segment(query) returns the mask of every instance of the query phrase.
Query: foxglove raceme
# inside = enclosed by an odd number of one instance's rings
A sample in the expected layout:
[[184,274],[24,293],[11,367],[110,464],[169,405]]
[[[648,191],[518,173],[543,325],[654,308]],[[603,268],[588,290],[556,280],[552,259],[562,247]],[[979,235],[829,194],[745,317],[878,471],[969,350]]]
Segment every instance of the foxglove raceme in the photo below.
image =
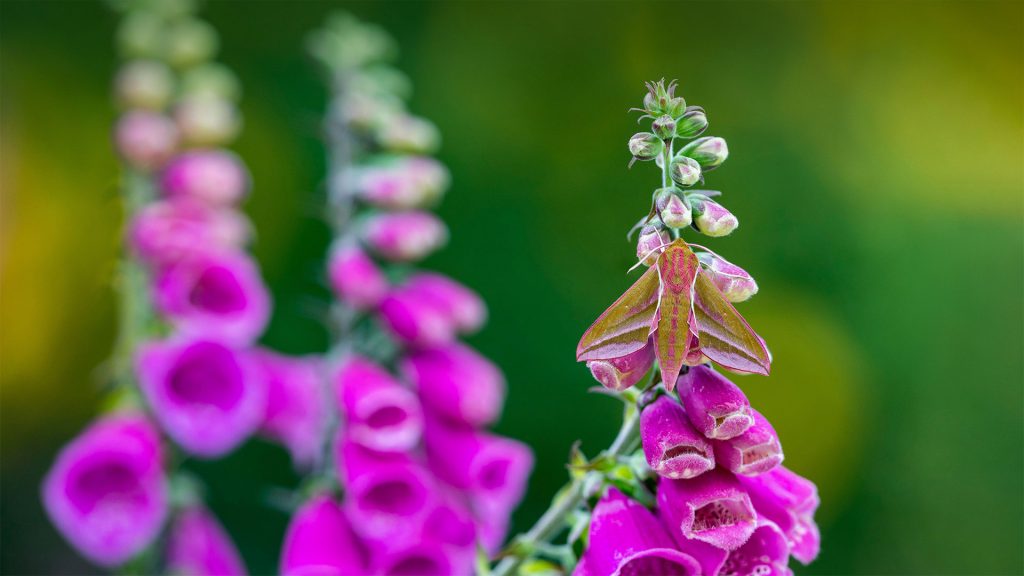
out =
[[176,157],[166,166],[161,177],[161,187],[165,195],[170,198],[186,198],[205,203],[212,206],[226,206],[239,202],[249,189],[249,174],[241,160],[234,154],[225,150],[198,150],[184,153]]
[[721,205],[706,198],[694,201],[694,209],[696,213],[694,223],[701,233],[713,237],[726,236],[738,227],[738,220],[734,215]]
[[375,215],[366,222],[363,231],[363,239],[375,253],[388,260],[403,262],[420,260],[444,245],[447,241],[448,231],[444,223],[431,213],[418,211],[387,213]]
[[693,478],[713,469],[716,465],[712,444],[693,428],[683,407],[670,396],[663,395],[642,410],[641,417],[640,430],[643,449],[648,463],[652,470],[664,478],[677,479]]
[[267,386],[267,400],[261,428],[262,433],[287,447],[296,466],[300,468],[307,468],[315,464],[321,456],[322,445],[331,417],[326,391],[322,385],[321,362],[317,357],[287,357],[265,350],[260,350],[252,354]]
[[122,414],[109,416],[94,423],[61,451],[43,483],[43,503],[53,523],[68,541],[84,555],[96,563],[106,566],[116,566],[138,554],[156,538],[168,513],[168,488],[163,469],[163,459],[158,432],[139,414]]
[[208,458],[220,456],[232,450],[257,429],[265,414],[266,386],[248,355],[220,341],[205,339],[180,339],[146,344],[140,347],[137,357],[137,372],[142,390],[157,419],[168,435],[187,451],[198,456]]
[[641,575],[680,576],[700,576],[701,567],[694,558],[677,549],[672,539],[652,513],[641,504],[628,498],[614,488],[610,488],[607,493],[594,508],[590,523],[590,540],[589,545],[573,576],[637,576]]
[[337,375],[337,391],[341,413],[345,416],[348,439],[372,450],[387,452],[399,452],[409,450],[417,445],[421,437],[423,426],[423,417],[420,404],[414,393],[397,382],[386,370],[367,359],[352,355],[343,361]]
[[369,255],[358,246],[353,244],[339,244],[332,249],[329,256],[327,273],[330,285],[337,297],[355,310],[368,310],[377,307],[388,293],[389,288],[386,276]]
[[754,422],[748,400],[741,390],[724,376],[707,365],[698,365],[690,368],[677,382],[679,395],[691,423],[707,438],[723,440],[735,437],[746,431]]
[[748,272],[718,256],[705,252],[697,255],[704,266],[702,270],[707,274],[722,293],[725,298],[732,302],[741,302],[747,300],[758,292],[757,283]]
[[344,576],[364,573],[366,569],[364,554],[341,507],[327,495],[314,496],[296,512],[288,526],[281,554],[280,571],[283,576]]
[[764,473],[779,465],[784,458],[780,442],[774,429],[764,416],[755,410],[750,409],[754,424],[741,434],[730,439],[715,442],[715,454],[720,464],[734,473],[748,476],[752,476]]
[[184,258],[193,257],[211,251],[228,251],[240,248],[246,243],[251,235],[251,225],[243,215],[233,210],[211,208],[196,202],[184,200],[154,202],[142,208],[131,222],[128,240],[139,257],[152,266],[162,266],[174,263]]
[[809,564],[817,557],[820,547],[820,533],[813,517],[819,503],[817,488],[813,483],[782,466],[779,466],[770,471],[755,477],[738,477],[748,492],[760,518],[766,519],[777,525],[782,531],[790,546],[793,557],[805,564]]
[[178,143],[178,132],[173,122],[167,117],[155,112],[133,111],[125,114],[121,117],[115,129],[115,147],[126,163],[137,169],[144,170],[155,170],[164,164],[174,153]]
[[180,261],[161,270],[154,283],[154,304],[182,333],[214,336],[241,344],[251,343],[264,329],[270,317],[270,297],[255,262],[243,252],[210,252]]
[[612,390],[620,391],[630,388],[641,380],[649,371],[655,360],[654,342],[649,340],[647,345],[637,351],[618,358],[588,361],[587,365],[593,377],[604,386]]
[[743,545],[754,531],[757,517],[749,496],[733,475],[718,468],[689,480],[676,480],[662,479],[659,483],[657,493],[658,509],[667,529],[677,539],[696,539],[730,552]]
[[414,384],[424,405],[446,418],[476,426],[481,426],[492,423],[500,415],[503,404],[505,391],[505,380],[499,369],[491,362],[467,346],[455,343],[441,348],[411,352],[402,365],[402,372],[408,381]]
[[168,542],[166,566],[169,574],[187,574],[191,576],[241,576],[247,574],[245,566],[234,544],[225,530],[210,512],[200,506],[193,506],[178,512]]

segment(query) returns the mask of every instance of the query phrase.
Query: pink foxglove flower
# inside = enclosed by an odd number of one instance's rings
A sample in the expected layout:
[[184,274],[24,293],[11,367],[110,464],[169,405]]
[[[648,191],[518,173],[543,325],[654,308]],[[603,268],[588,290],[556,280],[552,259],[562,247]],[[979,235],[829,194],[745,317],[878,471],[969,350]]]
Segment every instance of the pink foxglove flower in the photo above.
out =
[[641,504],[630,499],[614,488],[610,488],[607,493],[594,508],[590,524],[590,543],[574,574],[576,576],[634,575],[697,576],[701,574],[700,566],[694,558],[677,549],[672,539],[658,521],[654,514]]
[[666,527],[675,538],[697,539],[727,551],[736,550],[747,541],[755,529],[757,515],[745,490],[730,473],[718,469],[688,480],[676,480],[662,479],[658,485],[657,495],[658,507]]
[[431,213],[419,211],[384,213],[373,216],[364,224],[363,237],[368,246],[377,254],[388,260],[402,262],[417,261],[436,251],[447,242],[448,234],[447,228],[443,222]]
[[367,253],[359,246],[348,244],[339,244],[330,251],[328,266],[328,279],[336,297],[355,310],[369,310],[377,307],[388,293],[389,287],[387,279],[379,267]]
[[625,390],[640,382],[654,364],[655,356],[654,342],[649,340],[647,345],[636,351],[620,357],[603,360],[596,360],[588,361],[587,365],[593,377],[606,388],[618,391]]
[[162,166],[175,152],[178,142],[178,134],[174,124],[169,118],[158,113],[143,111],[132,111],[123,115],[116,126],[114,138],[117,150],[126,163],[139,170],[154,170]]
[[296,467],[307,468],[317,463],[321,456],[322,446],[331,416],[328,402],[328,395],[322,383],[320,360],[312,357],[287,357],[263,349],[252,354],[267,386],[266,408],[261,426],[263,434],[278,441],[288,448]]
[[[455,570],[456,566],[453,560],[459,560],[458,555],[454,558],[450,557],[448,551],[434,542],[425,540],[421,541],[408,542],[401,546],[391,548],[374,555],[374,568],[373,573],[388,576],[450,576],[454,574],[464,573]],[[463,570],[468,567],[463,566]]]
[[211,252],[178,262],[161,270],[154,284],[154,302],[158,310],[168,317],[175,326],[184,333],[214,336],[233,342],[249,344],[264,330],[270,315],[270,297],[255,262],[243,252]]
[[659,398],[642,410],[640,428],[643,449],[650,468],[661,477],[673,479],[682,479],[693,478],[715,468],[715,459],[713,445],[690,424],[683,406],[667,395]]
[[715,442],[715,453],[720,464],[736,474],[752,476],[764,473],[776,467],[782,462],[784,457],[779,439],[774,429],[765,417],[752,408],[753,424],[743,433],[733,438]]
[[442,164],[428,157],[408,157],[382,165],[376,165],[363,168],[356,177],[356,185],[357,193],[362,200],[380,208],[400,210],[419,208],[436,201],[443,193],[449,182],[449,174]]
[[352,355],[343,361],[336,378],[339,407],[346,420],[346,433],[349,440],[372,450],[387,452],[400,452],[413,449],[420,442],[423,426],[423,417],[420,404],[413,392],[401,384],[383,368],[367,359]]
[[241,160],[234,154],[225,150],[196,150],[181,154],[170,161],[163,171],[161,178],[161,188],[167,197],[197,201],[213,206],[227,206],[239,202],[245,195],[249,187],[249,174]]
[[792,572],[788,566],[790,550],[786,540],[782,533],[776,525],[770,522],[760,523],[747,542],[739,548],[729,553],[722,569],[722,574],[745,574],[769,576],[792,576]]
[[122,414],[109,416],[94,423],[61,451],[43,483],[43,503],[53,523],[67,540],[92,561],[103,566],[117,566],[143,551],[157,537],[168,513],[168,487],[163,467],[163,459],[158,432],[139,414]]
[[217,340],[189,338],[150,343],[140,347],[137,357],[137,371],[141,388],[158,421],[169,436],[187,451],[201,457],[218,457],[232,450],[255,431],[263,420],[266,408],[266,385],[248,354]]
[[691,423],[707,438],[724,440],[735,437],[746,431],[754,422],[749,402],[741,390],[723,375],[707,366],[699,365],[690,368],[688,372],[680,377],[677,384],[681,400]]
[[142,208],[131,222],[128,240],[139,257],[152,266],[164,266],[211,251],[227,251],[243,247],[251,235],[251,224],[241,213],[231,210],[210,208],[200,203],[187,200],[154,202]]
[[341,506],[323,494],[307,501],[294,515],[288,527],[281,553],[280,572],[283,576],[345,576],[365,573],[366,559],[359,543],[352,531],[350,523],[343,513]]
[[202,506],[192,506],[177,513],[171,532],[167,549],[166,564],[169,573],[197,576],[244,576],[247,572],[244,563],[230,537],[214,516]]
[[813,483],[782,466],[779,466],[766,473],[755,477],[738,477],[749,494],[759,517],[771,521],[782,530],[790,546],[793,557],[805,564],[809,564],[817,557],[820,547],[820,533],[813,516],[819,504],[817,489]]
[[487,359],[467,346],[460,344],[453,344],[440,348],[411,352],[402,365],[402,372],[407,380],[415,386],[424,405],[446,418],[475,426],[482,426],[494,422],[501,413],[505,392],[505,380],[499,369]]
[[380,306],[380,318],[383,324],[394,337],[404,344],[415,347],[434,347],[446,344],[454,340],[456,327],[447,310],[434,300],[426,298],[420,293],[407,287],[399,287],[389,293]]
[[440,310],[457,331],[464,334],[474,333],[482,327],[487,318],[487,310],[485,304],[478,294],[455,280],[444,275],[436,273],[422,272],[411,276],[405,284],[404,289],[430,303]]

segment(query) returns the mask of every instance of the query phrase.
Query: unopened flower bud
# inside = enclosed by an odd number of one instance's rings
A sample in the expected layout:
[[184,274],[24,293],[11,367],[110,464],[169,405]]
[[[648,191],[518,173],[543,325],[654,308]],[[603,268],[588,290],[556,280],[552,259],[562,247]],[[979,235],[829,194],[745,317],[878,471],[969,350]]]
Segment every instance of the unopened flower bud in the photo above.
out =
[[664,478],[679,479],[693,478],[715,468],[715,457],[712,445],[692,426],[682,405],[670,396],[665,395],[660,397],[651,404],[644,408],[641,415],[640,430],[643,450],[649,465],[653,471]]
[[720,464],[735,474],[755,476],[773,469],[783,461],[784,457],[779,439],[774,429],[765,417],[755,410],[750,408],[755,423],[742,434],[726,441],[715,441],[715,454]]
[[447,229],[444,223],[430,212],[410,211],[408,212],[379,214],[367,221],[363,231],[363,239],[377,254],[391,261],[412,261],[421,259],[445,244],[448,237]]
[[731,302],[741,302],[748,299],[758,292],[757,283],[748,272],[741,268],[716,255],[709,253],[701,253],[697,255],[704,267],[704,271],[719,289],[725,298]]
[[225,150],[196,150],[177,155],[165,168],[160,181],[162,190],[168,198],[193,200],[213,207],[224,207],[238,202],[248,190],[250,178],[245,166],[235,154]]
[[697,213],[694,222],[699,231],[708,236],[715,237],[726,236],[738,227],[738,219],[729,211],[718,203],[705,198],[694,202],[694,209]]
[[151,170],[161,167],[173,154],[178,144],[178,132],[173,122],[165,116],[153,112],[133,111],[122,116],[115,129],[115,143],[118,151],[125,162],[137,169]]
[[636,160],[646,161],[651,160],[659,156],[662,152],[664,148],[664,144],[662,140],[654,134],[647,132],[642,132],[636,134],[629,139],[628,147],[630,152]]
[[659,81],[647,83],[648,93],[644,98],[644,105],[646,110],[649,114],[656,115],[666,114],[674,118],[679,117],[684,111],[686,107],[685,99],[675,96],[676,82],[672,81],[666,86],[663,79]]
[[704,132],[708,125],[708,120],[702,107],[696,106],[692,106],[687,108],[683,116],[679,118],[676,124],[676,129],[675,136],[681,138],[695,138]]
[[194,505],[177,512],[168,540],[166,555],[166,565],[169,574],[216,574],[224,576],[240,576],[248,573],[244,563],[235,545],[228,534],[215,517],[202,506]]
[[216,32],[209,23],[195,19],[187,19],[176,24],[166,31],[166,56],[168,61],[175,66],[181,68],[187,68],[212,58],[217,51],[219,42]]
[[673,228],[683,228],[690,225],[692,221],[692,212],[690,207],[684,199],[673,189],[662,189],[665,190],[656,197],[656,206],[659,216],[666,226]]
[[595,379],[608,389],[619,391],[627,389],[638,383],[650,369],[653,364],[655,355],[653,341],[649,339],[647,344],[639,350],[621,357],[604,360],[593,360],[587,362],[587,366]]
[[641,231],[637,245],[637,259],[642,261],[645,265],[650,266],[655,264],[658,257],[665,247],[670,244],[671,238],[667,231],[659,229],[652,225],[646,225]]
[[672,116],[666,114],[659,117],[652,122],[652,130],[657,136],[663,140],[667,140],[674,137],[676,130],[676,122]]
[[329,258],[327,273],[330,285],[336,296],[346,304],[357,310],[365,310],[376,308],[386,296],[389,289],[387,278],[373,259],[358,246],[354,245],[339,245],[332,249]]
[[677,154],[670,164],[670,175],[673,181],[682,186],[691,186],[695,184],[700,180],[702,171],[699,163],[689,157]]
[[723,163],[728,158],[728,148],[725,140],[719,137],[702,137],[687,144],[679,153],[697,161],[705,172],[714,169]]
[[677,380],[678,392],[691,424],[707,438],[723,440],[735,437],[746,431],[753,423],[753,418],[748,400],[740,388],[718,372],[707,366],[699,365],[691,368]]
[[185,98],[218,98],[230,101],[237,101],[241,94],[241,87],[237,76],[227,67],[220,63],[210,62],[189,69],[182,74],[182,91]]
[[385,148],[396,152],[409,153],[429,153],[435,151],[440,143],[440,134],[436,126],[428,120],[407,114],[401,114],[391,117],[381,128],[377,134],[378,142]]
[[241,118],[235,106],[228,101],[220,98],[191,97],[181,101],[175,108],[174,117],[183,139],[188,144],[199,146],[214,146],[228,143],[236,137],[241,128]]
[[173,94],[174,88],[174,79],[168,67],[159,61],[151,60],[135,60],[124,65],[118,73],[115,82],[115,90],[119,104],[126,108],[142,108],[158,110],[166,106]]

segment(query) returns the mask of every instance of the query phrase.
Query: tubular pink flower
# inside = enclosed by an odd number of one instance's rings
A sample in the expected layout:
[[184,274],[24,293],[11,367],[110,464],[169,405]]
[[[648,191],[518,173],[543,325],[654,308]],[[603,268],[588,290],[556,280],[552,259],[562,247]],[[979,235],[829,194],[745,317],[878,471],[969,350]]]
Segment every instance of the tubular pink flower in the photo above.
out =
[[735,550],[746,542],[754,530],[757,517],[748,495],[733,475],[717,469],[690,480],[676,480],[662,479],[659,483],[657,493],[658,506],[662,519],[670,533],[678,540],[691,538],[705,542],[725,550]]
[[194,506],[179,512],[174,522],[169,541],[166,559],[167,571],[172,574],[187,574],[191,576],[241,576],[247,574],[244,563],[230,537],[214,516],[202,506]]
[[183,153],[173,158],[163,170],[160,183],[164,194],[169,198],[185,198],[202,202],[209,205],[222,207],[236,203],[241,200],[249,189],[250,177],[244,165],[237,155],[222,149],[196,150]]
[[648,463],[652,470],[664,478],[677,479],[686,479],[695,477],[713,469],[715,465],[714,451],[711,443],[695,430],[688,420],[684,408],[672,398],[666,395],[660,397],[641,411],[640,431],[643,449]]
[[445,422],[438,418],[428,418],[424,438],[428,466],[435,475],[453,486],[468,492],[479,513],[506,515],[518,504],[525,492],[528,477],[533,465],[532,451],[523,444],[511,439],[490,434],[462,425]]
[[420,211],[377,214],[366,221],[362,234],[364,240],[373,251],[382,257],[393,261],[404,262],[420,260],[444,245],[447,241],[448,231],[443,222],[431,213]]
[[210,251],[219,251],[241,248],[251,236],[251,225],[244,215],[232,210],[210,208],[202,204],[187,200],[154,202],[142,208],[131,222],[128,239],[136,254],[151,266],[163,266]]
[[409,354],[402,364],[401,370],[406,379],[415,386],[424,405],[446,418],[476,426],[491,424],[501,413],[505,391],[505,381],[503,375],[495,365],[478,353],[465,345],[454,343],[437,349],[415,351]]
[[123,115],[117,123],[114,136],[116,149],[125,162],[135,168],[142,170],[155,170],[162,166],[174,153],[178,143],[178,133],[173,122],[165,116],[155,112],[133,111]]
[[749,409],[754,420],[753,425],[740,435],[728,440],[715,442],[715,453],[720,464],[734,473],[749,476],[761,474],[774,468],[782,462],[784,457],[777,434],[769,422],[757,410]]
[[722,570],[722,574],[746,574],[762,576],[792,576],[792,572],[788,567],[789,554],[790,550],[785,538],[777,526],[770,522],[764,522],[759,524],[747,542],[739,548],[729,553]]
[[261,429],[264,434],[287,447],[296,466],[306,468],[315,464],[321,458],[321,449],[329,424],[330,415],[326,391],[322,385],[320,359],[311,357],[298,358],[284,356],[265,350],[258,350],[252,355],[256,365],[260,370],[267,387],[267,399]]
[[477,293],[453,279],[438,273],[421,272],[411,276],[405,284],[405,289],[431,303],[444,314],[460,333],[466,334],[475,332],[481,328],[487,319],[486,305]]
[[370,449],[385,452],[400,452],[412,449],[420,440],[423,428],[423,417],[420,404],[413,392],[400,384],[386,370],[367,359],[357,356],[351,356],[345,360],[339,369],[336,378],[339,407],[346,420],[346,434],[350,440]]
[[820,532],[814,520],[814,514],[820,502],[816,485],[781,465],[770,471],[755,477],[738,477],[740,481],[749,493],[758,515],[776,524],[784,534],[790,546],[792,555],[803,564],[808,564],[816,558],[820,549]]
[[679,550],[694,558],[701,567],[702,574],[707,575],[727,574],[720,570],[725,562],[729,552],[700,540],[683,538],[680,534],[674,534],[674,540]]
[[630,499],[614,488],[610,488],[607,493],[594,508],[590,524],[590,539],[589,546],[575,572],[575,576],[638,576],[645,575],[674,576],[678,575],[697,576],[701,574],[700,566],[694,558],[678,550],[669,536],[653,514],[641,504]]
[[390,332],[400,341],[408,345],[418,347],[433,347],[446,344],[455,339],[456,326],[447,311],[435,300],[425,298],[423,294],[404,286],[390,292],[380,305],[380,319]]
[[157,309],[168,317],[176,327],[184,333],[218,337],[233,342],[243,344],[251,343],[265,328],[270,316],[270,296],[255,263],[247,254],[240,252],[211,252],[178,262],[161,270],[154,283],[154,303]]
[[282,549],[280,571],[285,576],[347,576],[365,573],[364,554],[341,507],[328,496],[322,494],[307,501],[295,514],[289,524]]
[[266,403],[266,385],[249,356],[218,340],[186,338],[145,344],[139,348],[136,359],[140,387],[160,424],[170,437],[187,451],[198,456],[208,458],[220,456],[232,450],[257,429],[264,416]]
[[[446,550],[435,542],[425,541],[409,542],[402,546],[374,555],[374,568],[373,573],[385,576],[450,576],[454,574],[470,573],[456,570],[455,561]],[[463,570],[469,567],[464,565]]]
[[653,341],[649,339],[647,345],[637,351],[621,357],[604,360],[596,360],[588,361],[587,365],[593,377],[606,388],[618,391],[626,390],[640,381],[649,371],[655,360],[655,350]]
[[168,488],[163,469],[162,452],[157,431],[140,414],[122,414],[109,416],[95,422],[61,450],[43,483],[43,504],[53,523],[67,540],[84,555],[97,564],[110,567],[123,563],[139,553],[157,538],[168,512]]
[[758,284],[749,273],[740,267],[714,254],[704,252],[697,255],[704,266],[703,272],[707,274],[719,289],[725,298],[734,303],[745,301],[758,292]]
[[363,201],[381,208],[393,210],[404,210],[418,208],[436,201],[443,193],[449,182],[449,174],[442,164],[431,158],[425,157],[410,157],[380,166],[372,166],[362,169],[356,177],[356,192]]
[[723,375],[706,365],[698,365],[690,368],[688,372],[680,377],[677,382],[679,395],[690,421],[696,429],[709,438],[723,440],[735,437],[746,431],[754,422],[748,399],[738,387]]
[[421,535],[421,539],[433,539],[445,546],[457,551],[472,551],[477,538],[477,528],[470,511],[451,495],[445,495],[438,498],[438,502],[425,519]]
[[327,272],[330,285],[337,298],[356,310],[369,310],[377,307],[388,293],[389,288],[387,279],[382,271],[368,254],[356,245],[337,245],[330,253]]

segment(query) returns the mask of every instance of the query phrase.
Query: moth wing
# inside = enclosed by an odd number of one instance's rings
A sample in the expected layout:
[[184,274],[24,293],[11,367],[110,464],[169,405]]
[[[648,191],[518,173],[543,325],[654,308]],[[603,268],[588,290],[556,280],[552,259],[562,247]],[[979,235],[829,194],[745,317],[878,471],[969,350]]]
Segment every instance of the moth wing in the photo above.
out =
[[756,334],[746,321],[724,296],[707,275],[698,273],[695,284],[695,292],[694,313],[701,350],[712,361],[732,371],[767,375],[770,371],[771,359],[763,340]]
[[641,349],[647,343],[652,327],[658,305],[658,289],[659,281],[656,268],[651,267],[617,300],[603,313],[583,335],[577,347],[577,360],[583,361],[621,357]]

